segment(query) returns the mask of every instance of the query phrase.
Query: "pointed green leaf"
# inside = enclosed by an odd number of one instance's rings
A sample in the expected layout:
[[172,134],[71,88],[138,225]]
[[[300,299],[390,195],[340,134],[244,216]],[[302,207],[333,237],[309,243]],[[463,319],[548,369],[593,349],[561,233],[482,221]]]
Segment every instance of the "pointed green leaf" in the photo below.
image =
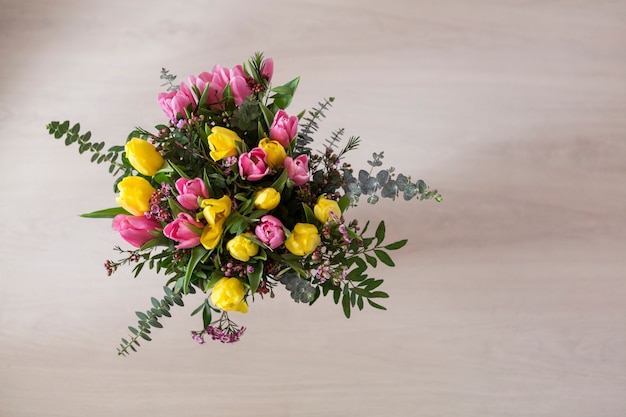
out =
[[248,273],[247,275],[250,286],[250,290],[253,295],[255,293],[261,281],[261,278],[263,274],[264,266],[263,262],[259,262],[253,265],[254,270],[252,273]]
[[368,304],[373,307],[379,309],[383,310],[387,310],[384,306],[380,305],[369,299],[367,299]]
[[385,224],[382,220],[379,224],[375,233],[375,236],[377,240],[377,245],[380,245],[383,240],[384,240],[385,236]]
[[385,249],[390,250],[396,250],[401,248],[405,246],[407,242],[407,239],[403,239],[403,240],[398,241],[384,246]]
[[344,313],[346,317],[346,318],[350,318],[350,306],[351,308],[350,302],[350,298],[349,294],[345,293],[344,294],[342,298],[342,305]]
[[377,259],[371,255],[365,254],[365,257],[367,261],[372,267],[376,267],[377,265]]
[[393,267],[395,266],[395,264],[392,259],[391,259],[387,253],[381,250],[374,250],[374,252],[381,262],[382,262],[388,266]]
[[105,209],[79,215],[80,217],[89,218],[112,218],[119,214],[131,215],[132,214],[121,207],[115,207],[113,208]]

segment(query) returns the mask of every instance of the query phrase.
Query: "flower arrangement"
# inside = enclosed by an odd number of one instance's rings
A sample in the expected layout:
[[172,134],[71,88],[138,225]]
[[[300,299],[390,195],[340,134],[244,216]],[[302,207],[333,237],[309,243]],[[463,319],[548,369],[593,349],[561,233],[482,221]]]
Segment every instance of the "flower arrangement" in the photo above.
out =
[[349,137],[342,147],[344,129],[333,132],[320,153],[309,148],[320,121],[335,99],[325,99],[314,109],[294,116],[286,112],[298,85],[298,77],[281,86],[272,87],[273,61],[257,53],[245,64],[229,69],[218,66],[175,86],[175,77],[163,68],[161,76],[168,90],[159,94],[157,100],[169,121],[150,132],[139,127],[130,133],[124,146],[112,146],[104,153],[104,142],[91,142],[91,133],[80,134],[80,125],[54,121],[46,127],[55,138],[65,138],[65,145],[77,144],[80,153],[90,152],[92,162],[109,164],[109,172],[115,176],[114,190],[118,207],[87,213],[84,218],[112,218],[112,227],[133,249],[116,248],[122,259],[105,261],[109,276],[121,265],[133,264],[135,277],[146,267],[167,275],[162,298],[151,298],[152,308],[136,312],[138,323],[117,349],[121,356],[137,350],[140,338],[149,342],[152,329],[162,327],[162,317],[170,317],[171,306],[183,304],[183,296],[200,292],[208,294],[192,315],[201,314],[202,330],[192,331],[192,338],[203,344],[206,337],[225,343],[237,342],[246,330],[230,319],[229,312],[248,313],[250,303],[257,298],[274,297],[276,289],[284,287],[295,302],[312,304],[321,296],[332,295],[335,305],[340,303],[347,318],[353,308],[364,309],[365,302],[374,308],[385,309],[378,301],[389,296],[378,288],[384,281],[367,275],[368,266],[395,265],[388,252],[402,248],[407,240],[385,243],[385,225],[382,220],[371,235],[368,221],[362,228],[357,220],[348,220],[343,214],[364,196],[373,204],[382,198],[442,199],[421,180],[415,182],[390,168],[371,172],[382,165],[383,153],[373,153],[369,171],[360,170],[356,173],[343,157],[359,145],[359,137]]

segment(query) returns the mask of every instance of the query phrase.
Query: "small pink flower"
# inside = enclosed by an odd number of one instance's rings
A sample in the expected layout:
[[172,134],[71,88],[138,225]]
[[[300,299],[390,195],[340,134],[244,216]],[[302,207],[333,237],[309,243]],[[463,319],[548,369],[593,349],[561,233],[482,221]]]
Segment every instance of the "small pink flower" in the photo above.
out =
[[282,223],[279,219],[271,215],[266,215],[260,218],[260,222],[255,229],[255,234],[259,240],[268,246],[270,249],[275,249],[285,242],[285,236]]
[[193,94],[190,89],[185,83],[181,83],[179,90],[176,90],[158,94],[158,100],[159,104],[169,119],[173,121],[180,119],[186,119],[187,117],[185,110],[188,106],[196,101]]
[[148,219],[142,215],[138,216],[120,214],[115,216],[112,223],[112,228],[120,233],[122,238],[135,247],[140,247],[156,237],[149,232],[159,229],[161,227],[161,223],[154,219]]
[[279,110],[276,114],[273,122],[270,128],[270,134],[269,132],[270,139],[278,141],[283,147],[287,148],[294,137],[296,136],[298,127],[298,118],[295,116],[290,116],[283,110]]
[[310,175],[308,165],[308,157],[306,154],[302,154],[294,159],[290,157],[286,157],[284,161],[284,166],[288,173],[288,178],[297,186],[303,185],[309,181]]
[[[185,249],[194,247],[200,244],[200,233],[204,226],[204,224],[195,220],[195,218],[189,214],[184,212],[178,214],[177,218],[163,228],[163,234],[167,237],[180,243],[174,247],[177,249]],[[191,226],[199,229],[198,233],[190,227]]]
[[274,67],[273,59],[269,58],[263,61],[261,65],[261,76],[265,78],[268,82],[268,84],[271,80],[273,75]]
[[199,197],[208,198],[209,194],[206,186],[203,180],[199,178],[195,178],[190,180],[185,178],[179,178],[175,184],[179,194],[176,198],[179,203],[187,210],[195,210],[199,208],[198,199]]
[[257,181],[261,179],[270,172],[270,168],[267,163],[267,156],[265,151],[260,148],[253,148],[250,152],[242,154],[239,158],[238,163],[240,175],[245,179],[251,181]]

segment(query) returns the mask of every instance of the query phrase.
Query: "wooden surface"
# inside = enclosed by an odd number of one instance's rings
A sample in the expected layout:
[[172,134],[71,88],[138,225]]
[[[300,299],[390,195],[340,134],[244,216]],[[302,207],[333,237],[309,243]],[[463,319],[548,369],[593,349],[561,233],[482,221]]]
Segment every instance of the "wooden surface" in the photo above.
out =
[[[525,416],[616,417],[626,416],[626,186],[626,1],[552,1],[343,1],[156,1],[0,0],[0,188],[3,194],[0,206],[0,417],[168,416]],[[109,145],[122,144],[133,126],[150,127],[165,120],[156,102],[161,67],[168,68],[182,80],[218,64],[231,67],[260,49],[276,60],[275,82],[303,77],[292,111],[296,113],[331,95],[338,99],[323,125],[323,134],[340,127],[362,137],[364,146],[349,159],[359,168],[373,151],[385,150],[386,162],[437,187],[444,195],[444,203],[361,204],[351,215],[363,219],[387,219],[390,237],[410,237],[410,244],[395,256],[398,267],[377,270],[391,296],[387,312],[364,311],[347,320],[329,299],[310,308],[292,303],[286,295],[254,304],[240,322],[250,329],[238,345],[195,344],[188,335],[201,324],[188,314],[201,300],[191,298],[135,356],[118,359],[114,348],[134,320],[134,311],[148,308],[150,296],[159,296],[164,277],[147,274],[135,280],[126,268],[107,278],[101,263],[116,256],[111,247],[124,244],[106,221],[80,219],[77,214],[115,205],[108,172],[46,134],[47,121],[72,119]]]

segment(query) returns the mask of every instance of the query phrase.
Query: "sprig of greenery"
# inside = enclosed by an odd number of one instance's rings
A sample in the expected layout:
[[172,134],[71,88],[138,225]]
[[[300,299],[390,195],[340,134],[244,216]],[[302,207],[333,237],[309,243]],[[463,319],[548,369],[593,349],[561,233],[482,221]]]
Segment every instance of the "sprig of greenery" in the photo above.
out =
[[160,79],[165,80],[165,83],[161,84],[162,87],[167,86],[167,91],[171,91],[180,89],[178,85],[173,84],[174,80],[178,77],[176,75],[170,74],[169,70],[165,68],[162,68],[161,71]]
[[295,153],[310,153],[311,149],[307,146],[314,141],[313,134],[319,130],[318,122],[323,118],[325,118],[325,112],[331,107],[335,99],[334,97],[330,97],[318,103],[318,107],[314,107],[308,111],[306,116],[302,117],[299,117],[302,122],[300,126],[301,128],[298,134],[298,138],[295,149]]
[[387,309],[373,300],[379,298],[388,298],[389,296],[386,292],[376,290],[384,281],[367,275],[368,264],[375,268],[379,261],[391,268],[396,265],[387,251],[397,250],[405,246],[408,240],[404,239],[388,244],[384,244],[385,234],[385,222],[380,221],[373,237],[362,237],[368,228],[369,222],[365,226],[362,232],[358,235],[350,228],[348,232],[353,238],[346,252],[340,250],[327,255],[332,259],[332,264],[343,264],[346,269],[345,276],[339,279],[324,281],[316,290],[315,297],[311,304],[322,294],[326,296],[329,292],[333,292],[333,299],[336,305],[341,301],[344,314],[348,319],[351,314],[351,309],[356,307],[361,311],[364,307],[364,299],[371,306],[378,309],[385,310]]
[[151,341],[151,327],[160,328],[164,327],[158,320],[163,317],[171,317],[169,310],[175,304],[180,306],[184,306],[182,299],[182,294],[178,291],[174,291],[166,286],[163,287],[165,294],[164,298],[160,300],[153,297],[151,299],[153,307],[145,312],[138,311],[135,313],[139,319],[137,328],[130,326],[128,328],[131,334],[129,335],[130,339],[122,338],[121,343],[117,350],[119,356],[126,356],[131,351],[136,352],[136,347],[140,346],[138,339],[141,338],[147,341]]
[[109,173],[116,175],[120,174],[123,177],[131,174],[132,168],[124,164],[122,154],[124,150],[124,146],[114,146],[109,148],[106,153],[101,152],[105,146],[105,142],[91,142],[91,130],[81,135],[80,132],[80,124],[76,123],[70,128],[70,121],[67,120],[63,122],[55,121],[50,122],[46,127],[51,135],[53,135],[55,139],[59,139],[65,136],[65,145],[69,146],[75,143],[78,145],[78,150],[80,154],[87,152],[92,152],[91,162],[99,164],[105,162],[109,162]]
[[383,165],[384,152],[373,153],[372,159],[366,162],[371,166],[370,171],[360,170],[357,177],[354,177],[351,170],[344,170],[343,178],[344,182],[343,188],[346,195],[354,206],[358,202],[361,195],[368,195],[367,203],[374,204],[378,202],[380,197],[387,198],[394,200],[402,194],[404,200],[408,201],[415,198],[422,200],[433,199],[438,202],[442,202],[442,195],[436,190],[431,190],[427,184],[421,179],[413,183],[411,177],[400,173],[396,176],[394,167],[379,170],[376,175],[372,175],[373,168]]

